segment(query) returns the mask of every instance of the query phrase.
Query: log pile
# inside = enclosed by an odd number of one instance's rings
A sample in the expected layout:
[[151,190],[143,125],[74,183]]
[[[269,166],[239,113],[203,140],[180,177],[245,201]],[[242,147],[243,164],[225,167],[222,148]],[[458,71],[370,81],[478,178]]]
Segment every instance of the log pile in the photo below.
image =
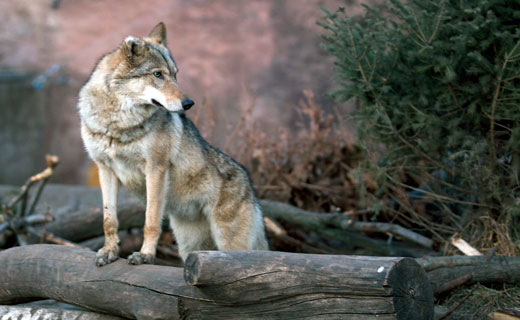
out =
[[[273,252],[201,252],[190,255],[184,269],[158,266],[128,266],[123,259],[103,268],[93,268],[94,253],[85,249],[97,250],[104,243],[99,189],[68,186],[46,185],[56,163],[49,158],[47,170],[30,178],[22,188],[0,186],[0,248],[46,242],[65,245],[70,247],[44,246],[28,246],[0,251],[0,294],[0,304],[15,303],[37,298],[50,298],[81,306],[93,311],[107,313],[113,316],[133,319],[222,318],[265,318],[280,319],[310,316],[317,318],[382,319],[417,319],[417,311],[427,319],[432,315],[434,297],[442,297],[455,288],[476,283],[510,283],[520,285],[520,257],[511,258],[487,256],[465,257],[435,257],[434,244],[430,239],[395,224],[362,222],[340,213],[313,213],[279,202],[260,200],[268,236],[273,250],[321,254],[314,255]],[[123,252],[137,251],[143,239],[138,230],[144,225],[144,208],[142,203],[123,193],[120,197],[118,210]],[[167,237],[158,248],[158,264],[182,266],[171,239]],[[426,257],[417,259],[339,256],[351,251],[352,247],[361,248],[371,254],[391,256]],[[44,308],[4,307],[0,314],[45,314]],[[97,319],[96,314],[85,310],[77,314],[67,312],[68,318]],[[31,186],[37,186],[36,192],[30,195]],[[46,309],[49,315],[61,310]],[[369,237],[375,234],[385,235],[376,239]]]
[[[399,226],[386,223],[359,222],[341,213],[316,213],[303,210],[290,205],[268,200],[260,200],[265,219],[265,223],[272,248],[276,250],[309,253],[347,254],[353,252],[353,248],[361,248],[364,252],[372,255],[418,257],[428,254],[434,254],[432,240]],[[101,205],[101,197],[99,189],[52,185],[48,185],[41,196],[40,213],[46,206],[52,214],[52,221],[47,221],[44,227],[19,228],[16,232],[16,237],[26,239],[22,244],[39,243],[42,238],[51,243],[89,247],[88,243],[82,244],[80,242],[89,241],[103,235]],[[123,192],[119,201],[118,214],[120,231],[134,228],[141,228],[144,224],[144,204]],[[0,186],[0,202],[6,203],[16,197],[17,187]],[[375,239],[363,234],[367,232],[381,234],[385,237],[398,238],[406,241],[387,241]],[[329,240],[346,245],[347,249],[333,248],[324,244]],[[289,234],[280,224],[290,224],[299,235]],[[76,199],[76,203],[72,205],[64,199]],[[95,243],[103,242],[99,238]],[[311,238],[310,233],[316,235]]]
[[122,259],[100,268],[94,266],[94,252],[70,247],[51,245],[31,245],[13,248],[0,252],[0,304],[12,304],[32,298],[49,298],[84,307],[91,310],[131,319],[227,319],[231,318],[252,319],[298,319],[305,317],[331,319],[431,319],[433,312],[433,294],[425,273],[418,263],[408,258],[340,256],[301,254],[262,251],[200,252],[190,254],[184,269],[149,265],[132,266]]

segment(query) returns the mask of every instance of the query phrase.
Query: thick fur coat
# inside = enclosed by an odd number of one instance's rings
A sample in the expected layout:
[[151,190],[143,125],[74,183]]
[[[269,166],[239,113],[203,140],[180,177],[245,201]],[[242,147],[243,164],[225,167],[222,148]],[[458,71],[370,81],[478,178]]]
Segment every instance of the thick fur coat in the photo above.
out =
[[166,46],[166,33],[164,24],[160,23],[152,31],[148,37],[141,38],[127,37],[119,48],[103,57],[80,92],[78,107],[81,121],[81,133],[87,151],[98,166],[103,199],[105,246],[97,252],[96,265],[101,266],[117,259],[119,252],[117,212],[117,194],[120,185],[141,197],[146,203],[146,220],[144,228],[144,241],[141,250],[131,255],[128,261],[133,264],[153,263],[163,216],[168,216],[183,259],[191,252],[197,250],[268,250],[261,211],[256,200],[248,173],[240,164],[207,143],[183,112],[194,104],[179,88],[176,77],[178,69]]

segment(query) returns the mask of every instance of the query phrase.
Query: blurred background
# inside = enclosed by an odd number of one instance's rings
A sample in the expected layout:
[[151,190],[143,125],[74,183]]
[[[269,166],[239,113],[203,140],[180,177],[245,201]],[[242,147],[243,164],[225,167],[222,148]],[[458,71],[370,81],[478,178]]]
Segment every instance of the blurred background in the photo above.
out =
[[62,162],[53,179],[54,183],[79,184],[88,183],[90,163],[81,141],[76,105],[78,91],[85,82],[98,59],[118,46],[127,35],[144,36],[160,21],[165,22],[168,30],[168,45],[180,69],[179,80],[181,87],[196,103],[196,107],[188,112],[188,116],[195,119],[202,133],[209,141],[237,157],[235,144],[240,143],[240,135],[229,136],[242,120],[241,126],[253,127],[267,138],[278,139],[282,129],[289,136],[297,134],[297,106],[305,96],[302,90],[308,90],[321,110],[328,114],[348,110],[348,106],[335,104],[324,95],[333,88],[332,79],[333,58],[320,47],[323,29],[315,24],[323,15],[319,6],[334,10],[339,6],[345,6],[350,15],[362,12],[361,0],[310,0],[306,1],[172,0],[129,1],[107,0],[9,0],[0,2],[0,142],[2,149],[0,160],[0,184],[22,184],[28,176],[44,168],[44,153],[58,154]]

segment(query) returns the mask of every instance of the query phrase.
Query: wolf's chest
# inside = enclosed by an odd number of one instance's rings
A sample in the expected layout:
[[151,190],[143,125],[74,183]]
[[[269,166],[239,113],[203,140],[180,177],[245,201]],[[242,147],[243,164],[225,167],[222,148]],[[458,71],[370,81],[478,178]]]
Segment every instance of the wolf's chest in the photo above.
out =
[[101,163],[112,170],[124,187],[130,191],[141,193],[145,190],[145,174],[144,172],[146,163],[145,156],[145,151],[141,144],[136,142],[125,144],[121,144],[108,138],[91,137],[95,139],[86,139],[85,143],[91,157],[97,162]]
[[117,154],[109,159],[108,165],[113,171],[122,184],[125,188],[131,191],[141,191],[145,190],[145,176],[144,169],[145,167],[144,160],[138,161],[140,160],[133,157],[129,157],[126,155]]

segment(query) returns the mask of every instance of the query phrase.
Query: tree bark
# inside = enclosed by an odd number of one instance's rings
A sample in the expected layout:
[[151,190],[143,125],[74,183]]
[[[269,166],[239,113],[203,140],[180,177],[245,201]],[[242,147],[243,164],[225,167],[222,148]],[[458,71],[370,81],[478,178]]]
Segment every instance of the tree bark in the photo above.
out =
[[72,310],[57,309],[41,307],[30,307],[8,306],[0,306],[0,319],[34,320],[46,320],[50,319],[73,320],[121,320],[122,318],[112,316],[103,314],[86,311]]
[[265,302],[282,301],[291,297],[290,302],[298,306],[285,313],[283,318],[300,318],[310,316],[309,310],[319,306],[323,313],[315,316],[339,316],[350,319],[364,319],[377,316],[386,319],[431,319],[433,312],[433,293],[423,270],[413,259],[401,258],[319,255],[286,253],[262,251],[231,251],[225,252],[205,251],[191,253],[188,257],[184,271],[185,281],[204,290],[205,295],[227,301],[238,301],[242,303],[255,304],[262,300],[261,308]]
[[[486,257],[480,256],[474,256],[470,257],[462,256],[455,256],[451,257],[440,257],[431,259],[431,261],[439,260],[437,263],[433,262],[436,266],[445,265],[444,267],[438,267],[426,273],[435,292],[445,284],[465,275],[472,274],[472,278],[465,283],[467,285],[479,282],[482,283],[508,283],[520,285],[520,257],[495,257],[489,258],[487,262]],[[425,259],[416,259],[424,263]]]
[[[103,215],[100,207],[85,208],[68,212],[55,217],[55,221],[51,222],[46,225],[46,230],[55,235],[74,242],[82,241],[103,235]],[[122,230],[134,227],[143,227],[144,223],[144,207],[138,200],[130,200],[120,204],[118,210],[119,229]]]
[[[220,319],[238,318],[245,319],[298,319],[304,316],[321,319],[431,319],[433,311],[433,293],[422,268],[413,259],[310,255],[258,251],[252,252],[199,252],[189,256],[187,269],[148,265],[132,266],[122,259],[101,268],[94,266],[95,253],[77,248],[51,245],[32,245],[14,248],[0,252],[0,303],[12,303],[29,298],[50,298],[93,310],[131,319],[199,319],[203,318]],[[196,286],[184,282],[185,277]]]

